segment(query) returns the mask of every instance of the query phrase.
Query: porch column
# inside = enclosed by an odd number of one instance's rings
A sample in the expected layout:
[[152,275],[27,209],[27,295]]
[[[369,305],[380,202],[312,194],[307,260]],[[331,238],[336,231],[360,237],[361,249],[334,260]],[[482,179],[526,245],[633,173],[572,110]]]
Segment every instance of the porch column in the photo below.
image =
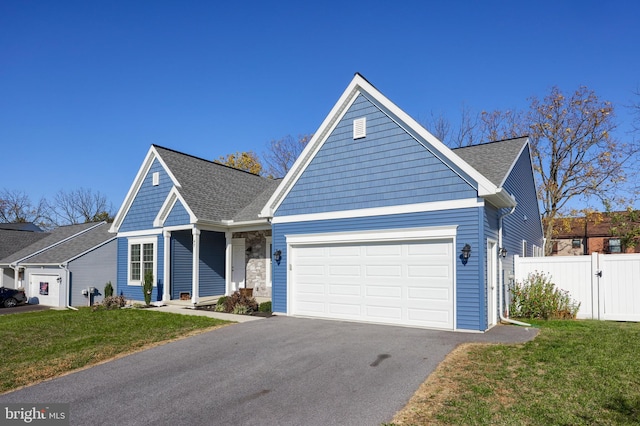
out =
[[192,230],[193,240],[193,250],[192,277],[192,304],[197,304],[199,300],[199,263],[200,241],[200,235],[201,231],[197,228],[194,227]]
[[226,231],[225,234],[226,243],[225,256],[225,274],[226,290],[225,294],[230,296],[231,292],[232,270],[232,231]]
[[164,241],[164,263],[163,272],[164,282],[162,300],[165,303],[171,299],[171,295],[170,291],[171,281],[170,276],[171,270],[170,268],[171,258],[170,254],[171,250],[171,231],[163,231]]

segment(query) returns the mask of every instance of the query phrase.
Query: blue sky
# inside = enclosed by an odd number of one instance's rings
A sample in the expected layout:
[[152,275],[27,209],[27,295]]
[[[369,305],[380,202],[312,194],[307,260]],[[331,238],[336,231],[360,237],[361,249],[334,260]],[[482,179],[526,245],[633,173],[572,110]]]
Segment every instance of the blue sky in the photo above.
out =
[[462,104],[477,110],[526,108],[531,95],[543,97],[554,84],[569,92],[584,84],[615,105],[620,126],[618,137],[625,139],[632,119],[623,107],[634,100],[633,92],[640,88],[640,1],[411,1],[323,2],[105,1],[51,1],[7,0],[0,2],[0,141],[2,160],[1,188],[26,191],[35,202],[42,197],[52,198],[57,191],[86,187],[104,193],[117,210],[152,142],[211,160],[235,151],[265,152],[267,142],[284,136],[314,133],[357,71],[400,107],[419,121],[434,111],[456,121]]

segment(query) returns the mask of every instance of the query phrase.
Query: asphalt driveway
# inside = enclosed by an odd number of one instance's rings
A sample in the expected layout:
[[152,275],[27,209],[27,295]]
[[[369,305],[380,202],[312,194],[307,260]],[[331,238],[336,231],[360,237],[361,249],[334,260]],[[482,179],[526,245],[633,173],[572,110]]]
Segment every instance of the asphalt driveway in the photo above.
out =
[[404,406],[416,389],[453,348],[464,342],[522,342],[533,338],[537,331],[513,326],[499,326],[484,334],[459,333],[298,318],[275,317],[263,320],[234,325],[154,348],[0,396],[0,403],[69,403],[71,425],[246,425],[267,424],[282,425],[378,425],[391,419],[395,412]]

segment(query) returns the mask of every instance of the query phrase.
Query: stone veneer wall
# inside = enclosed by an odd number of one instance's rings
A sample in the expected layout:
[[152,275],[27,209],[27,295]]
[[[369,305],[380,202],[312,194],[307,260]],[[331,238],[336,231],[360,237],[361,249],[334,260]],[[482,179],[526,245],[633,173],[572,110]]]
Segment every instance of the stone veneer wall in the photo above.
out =
[[271,287],[266,286],[266,256],[270,258],[270,253],[266,253],[266,237],[271,235],[271,230],[257,231],[233,233],[232,238],[245,238],[245,250],[252,247],[249,253],[245,252],[245,263],[246,267],[245,278],[246,288],[254,288],[253,295],[263,297],[271,297]]

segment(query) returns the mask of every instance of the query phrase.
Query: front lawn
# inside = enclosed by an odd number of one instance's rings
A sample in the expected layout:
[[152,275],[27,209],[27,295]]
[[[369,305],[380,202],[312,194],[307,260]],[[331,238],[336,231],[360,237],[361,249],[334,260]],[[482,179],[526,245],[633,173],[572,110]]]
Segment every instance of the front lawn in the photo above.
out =
[[453,352],[424,383],[409,403],[393,420],[397,425],[450,424],[479,425],[605,425],[640,424],[640,328],[640,324],[597,321],[563,321],[534,322],[541,330],[537,339],[522,345],[465,345]]
[[5,315],[0,317],[1,360],[0,365],[0,393],[52,377],[146,347],[229,323],[228,322],[206,317],[173,314],[140,309],[100,310],[95,312],[88,308],[82,308],[78,311],[66,310],[53,310]]

